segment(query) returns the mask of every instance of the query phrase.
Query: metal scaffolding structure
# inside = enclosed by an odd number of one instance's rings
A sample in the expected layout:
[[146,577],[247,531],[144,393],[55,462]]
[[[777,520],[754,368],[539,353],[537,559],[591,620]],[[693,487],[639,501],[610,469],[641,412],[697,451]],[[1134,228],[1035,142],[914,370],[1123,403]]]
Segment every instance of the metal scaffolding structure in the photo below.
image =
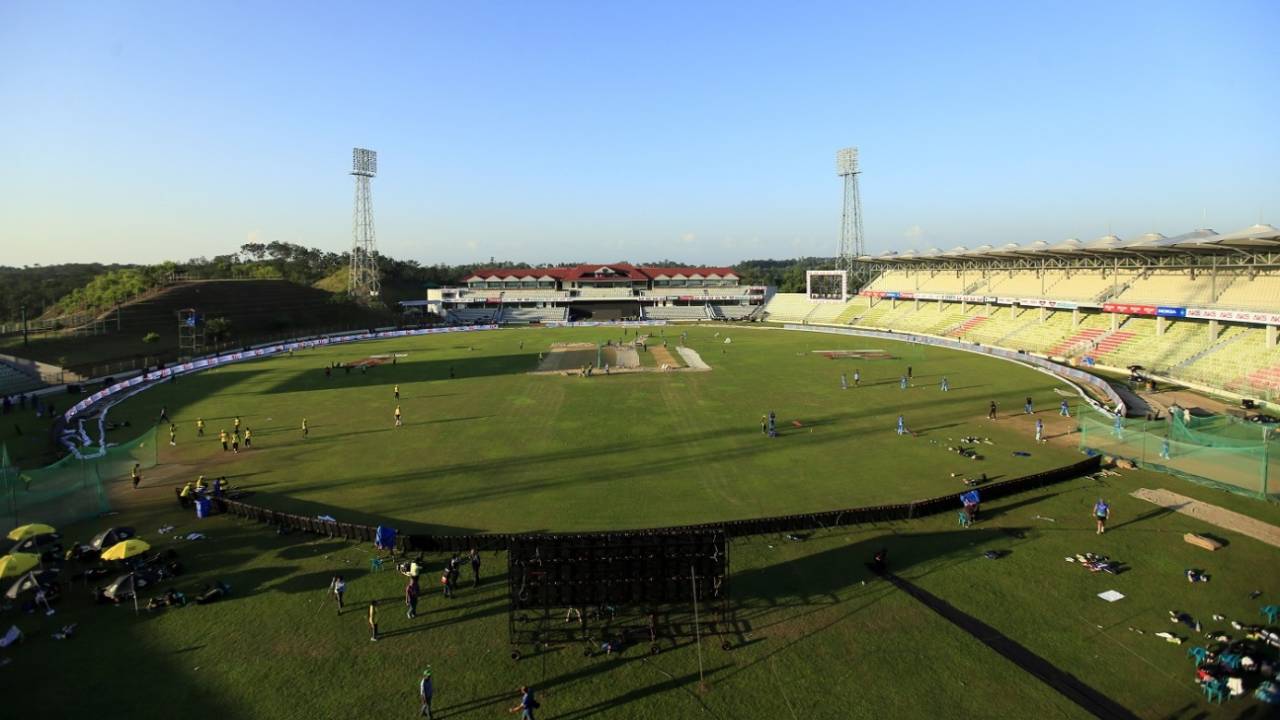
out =
[[838,249],[839,269],[845,272],[849,278],[851,288],[861,288],[867,278],[861,266],[855,263],[855,259],[865,255],[861,206],[858,179],[860,172],[858,161],[858,150],[855,146],[839,150],[836,155],[837,174],[844,180],[843,208],[840,239]]
[[353,239],[351,252],[348,291],[351,296],[359,301],[366,302],[377,299],[380,293],[380,283],[376,259],[377,252],[371,198],[371,180],[377,173],[377,151],[360,148],[353,148],[351,175],[355,177],[355,197],[353,213]]

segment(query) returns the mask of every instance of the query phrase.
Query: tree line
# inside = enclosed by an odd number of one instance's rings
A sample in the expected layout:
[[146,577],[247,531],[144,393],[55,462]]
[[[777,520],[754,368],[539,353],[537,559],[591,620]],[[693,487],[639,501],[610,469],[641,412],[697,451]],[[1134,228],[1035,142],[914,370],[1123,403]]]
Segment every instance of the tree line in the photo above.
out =
[[[19,320],[23,303],[27,305],[28,317],[53,317],[75,313],[105,311],[165,283],[182,280],[241,278],[258,279],[278,279],[311,286],[349,266],[349,253],[336,253],[285,242],[245,243],[234,253],[147,265],[67,264],[18,268],[0,266],[0,321]],[[379,255],[378,264],[387,302],[421,296],[426,288],[452,285],[479,268],[532,269],[536,267],[570,267],[581,263],[562,263],[536,266],[518,262],[498,262],[423,265],[414,260],[402,260]],[[733,266],[743,284],[776,286],[780,292],[798,292],[804,290],[806,270],[835,268],[835,258],[804,257],[793,259],[746,260]],[[686,263],[666,259],[635,264],[671,267],[693,267]]]

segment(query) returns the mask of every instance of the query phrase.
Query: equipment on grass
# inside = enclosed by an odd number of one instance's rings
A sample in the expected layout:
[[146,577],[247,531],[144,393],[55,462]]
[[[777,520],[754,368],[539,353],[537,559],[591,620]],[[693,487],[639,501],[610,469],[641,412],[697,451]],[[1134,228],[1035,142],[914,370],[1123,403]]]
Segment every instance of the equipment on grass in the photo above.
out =
[[1224,547],[1221,542],[1205,536],[1193,533],[1187,533],[1183,535],[1184,541],[1188,543],[1210,551],[1215,551]]
[[[650,624],[659,628],[659,636],[673,638],[735,632],[729,590],[729,548],[726,533],[718,530],[673,531],[566,535],[527,535],[511,537],[508,554],[509,636],[518,658],[521,646],[541,647],[547,644],[593,640],[592,629],[598,627],[625,642],[648,640]],[[695,618],[700,605],[714,614],[711,622]],[[563,620],[567,608],[574,622]]]

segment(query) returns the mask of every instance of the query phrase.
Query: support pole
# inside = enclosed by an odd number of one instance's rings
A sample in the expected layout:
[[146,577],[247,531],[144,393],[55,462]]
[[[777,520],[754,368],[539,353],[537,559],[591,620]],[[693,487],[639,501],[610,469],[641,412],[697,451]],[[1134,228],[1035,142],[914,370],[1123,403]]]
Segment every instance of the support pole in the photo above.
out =
[[698,651],[700,686],[704,685],[705,681],[704,677],[703,660],[700,639],[700,628],[695,566],[691,564],[691,579],[695,616],[695,634]]

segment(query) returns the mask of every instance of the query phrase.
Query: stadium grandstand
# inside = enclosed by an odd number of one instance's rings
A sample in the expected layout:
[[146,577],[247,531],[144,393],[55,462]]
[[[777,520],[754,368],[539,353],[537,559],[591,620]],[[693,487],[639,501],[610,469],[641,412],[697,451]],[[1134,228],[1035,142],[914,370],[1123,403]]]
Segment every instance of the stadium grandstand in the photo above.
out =
[[1137,365],[1149,376],[1206,390],[1268,400],[1280,398],[1280,352],[1276,342],[1280,321],[1280,229],[1260,224],[1225,235],[1206,228],[1170,237],[1154,232],[1128,241],[1110,234],[1088,242],[1072,239],[1053,244],[1047,242],[886,253],[858,258],[873,279],[854,296],[833,301],[803,293],[772,295],[762,312],[763,319],[775,322],[863,327],[947,337],[1041,355],[1076,365],[1128,372]]
[[406,306],[423,306],[457,324],[493,323],[522,324],[591,320],[648,319],[675,321],[750,319],[766,300],[766,287],[740,285],[740,277],[729,267],[658,267],[616,263],[523,269],[502,268],[477,270],[462,279],[462,286],[428,290],[427,301],[402,303]]

